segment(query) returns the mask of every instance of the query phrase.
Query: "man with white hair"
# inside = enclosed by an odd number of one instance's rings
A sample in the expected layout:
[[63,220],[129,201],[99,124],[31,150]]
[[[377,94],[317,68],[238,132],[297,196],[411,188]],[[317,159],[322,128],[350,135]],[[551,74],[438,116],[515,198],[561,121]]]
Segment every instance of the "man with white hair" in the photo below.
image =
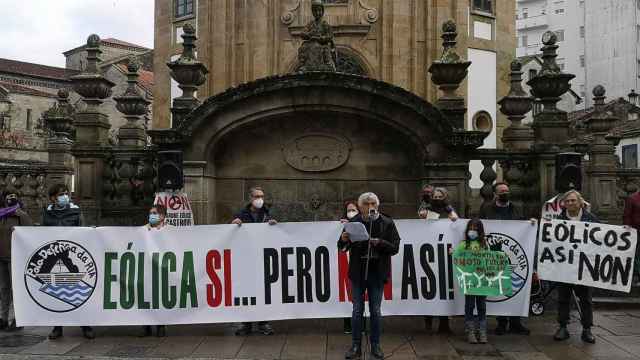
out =
[[365,291],[368,295],[371,329],[370,334],[371,354],[374,359],[383,359],[384,355],[380,347],[381,317],[381,304],[384,285],[390,276],[391,264],[391,256],[398,254],[400,238],[394,222],[390,217],[380,214],[378,210],[380,201],[374,193],[368,192],[361,195],[358,200],[359,214],[352,218],[349,222],[359,222],[363,224],[369,234],[369,241],[352,242],[347,231],[343,232],[338,242],[338,248],[343,251],[349,251],[349,277],[351,284],[353,305],[352,320],[352,345],[345,355],[345,359],[358,359],[361,355],[362,322],[363,318]]
[[[574,285],[562,283],[558,283],[557,287],[558,293],[558,322],[560,326],[553,338],[557,341],[568,340],[570,336],[567,326],[570,318],[570,304],[573,292],[579,299],[581,321],[583,329],[581,339],[585,342],[593,344],[596,340],[591,331],[591,327],[593,323],[592,290],[590,287],[579,285]],[[582,196],[577,190],[570,190],[561,197],[561,200],[564,204],[564,209],[558,219],[563,220],[600,223],[599,219],[584,207],[584,201]]]

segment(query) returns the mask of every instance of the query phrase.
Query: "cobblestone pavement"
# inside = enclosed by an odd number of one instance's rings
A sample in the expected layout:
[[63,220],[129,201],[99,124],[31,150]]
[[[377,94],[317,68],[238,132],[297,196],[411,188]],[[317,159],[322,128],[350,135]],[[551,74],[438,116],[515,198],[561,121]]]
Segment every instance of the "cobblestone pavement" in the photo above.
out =
[[[9,359],[175,359],[183,358],[190,359],[343,359],[343,355],[350,343],[350,336],[342,334],[340,319],[325,320],[301,320],[273,322],[276,334],[272,336],[253,335],[245,337],[233,336],[234,326],[228,324],[212,325],[169,326],[167,338],[150,337],[146,338],[137,337],[140,331],[139,327],[97,327],[97,339],[87,340],[81,337],[79,328],[65,328],[65,337],[57,341],[50,341],[45,338],[50,328],[27,328],[19,332],[0,332],[0,360]],[[504,336],[490,336],[488,345],[467,345],[462,335],[462,319],[458,317],[452,322],[455,334],[447,337],[426,334],[420,317],[385,317],[382,346],[389,359],[463,360],[539,360],[640,359],[640,310],[622,310],[617,311],[598,311],[595,316],[597,343],[592,345],[582,343],[579,338],[580,326],[575,321],[570,327],[573,337],[569,340],[561,343],[553,341],[552,336],[556,328],[553,314],[528,319],[527,323],[533,333],[529,336],[508,335]]]

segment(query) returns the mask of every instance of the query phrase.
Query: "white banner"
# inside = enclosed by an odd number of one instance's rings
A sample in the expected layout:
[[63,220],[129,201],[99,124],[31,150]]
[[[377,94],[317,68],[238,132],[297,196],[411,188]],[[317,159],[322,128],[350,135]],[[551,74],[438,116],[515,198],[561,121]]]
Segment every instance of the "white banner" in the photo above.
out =
[[154,205],[163,205],[167,210],[165,222],[173,226],[192,226],[194,225],[192,208],[187,194],[183,192],[160,192],[155,194]]
[[[13,233],[12,268],[15,308],[18,325],[111,325],[208,323],[311,318],[349,317],[351,313],[347,276],[348,262],[346,254],[338,251],[337,241],[343,226],[337,222],[299,223],[224,225],[210,225],[167,229],[162,231],[148,231],[141,227],[66,228],[62,227],[18,227]],[[466,220],[451,221],[400,220],[396,222],[401,239],[400,252],[392,258],[392,276],[385,289],[382,311],[384,315],[459,315],[464,313],[464,299],[459,293],[453,278],[452,262],[447,250],[462,238]],[[489,244],[508,253],[513,271],[513,296],[489,299],[488,313],[494,315],[527,316],[528,310],[536,227],[525,221],[485,221]]]
[[619,291],[629,292],[631,288],[635,253],[637,242],[637,234],[634,229],[605,224],[558,220],[542,222],[540,227],[537,270],[541,279]]

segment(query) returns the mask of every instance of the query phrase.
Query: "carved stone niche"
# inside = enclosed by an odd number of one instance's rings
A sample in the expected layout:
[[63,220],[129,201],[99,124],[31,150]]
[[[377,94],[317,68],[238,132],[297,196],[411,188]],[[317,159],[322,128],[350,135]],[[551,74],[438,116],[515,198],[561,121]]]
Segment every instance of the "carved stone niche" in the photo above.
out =
[[[325,7],[325,12],[327,7],[339,8],[344,14],[338,17],[345,23],[333,23],[334,19],[328,20],[332,26],[333,33],[335,37],[357,35],[364,36],[368,34],[372,25],[378,21],[379,16],[377,8],[368,4],[372,0],[335,0],[331,1],[324,1]],[[312,19],[311,8],[309,5],[310,1],[300,0],[290,0],[284,11],[280,17],[281,22],[288,27],[290,34],[294,37],[300,37],[306,21]],[[331,16],[325,13],[325,17],[331,17]]]
[[340,135],[323,133],[308,133],[297,137],[287,143],[282,149],[282,153],[285,161],[292,167],[298,170],[306,172],[323,172],[333,170],[338,168],[346,163],[349,157],[352,146],[350,141],[346,138]]

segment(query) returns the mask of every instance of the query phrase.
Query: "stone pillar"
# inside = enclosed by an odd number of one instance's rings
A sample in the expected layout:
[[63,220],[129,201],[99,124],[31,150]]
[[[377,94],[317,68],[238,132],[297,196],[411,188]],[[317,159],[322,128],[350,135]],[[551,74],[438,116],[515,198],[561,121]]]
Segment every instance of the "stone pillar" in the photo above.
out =
[[609,133],[618,119],[608,114],[604,108],[605,102],[605,88],[600,85],[593,88],[595,115],[587,120],[587,128],[593,139],[590,144],[589,155],[589,163],[586,170],[586,180],[591,193],[591,199],[586,199],[592,203],[592,209],[603,221],[614,224],[620,224],[622,220],[622,214],[623,210],[618,202],[617,171],[617,157],[615,153],[615,145],[619,142],[620,138]]
[[166,63],[170,70],[170,76],[177,82],[179,87],[183,92],[181,96],[174,99],[171,110],[172,114],[172,128],[177,128],[186,115],[200,104],[195,95],[197,88],[205,82],[208,71],[205,65],[198,61],[195,54],[195,39],[196,41],[195,29],[191,24],[187,24],[183,27],[184,32],[181,36],[183,39],[183,50],[181,55],[176,61]]
[[71,78],[74,89],[81,97],[86,107],[77,113],[74,124],[76,128],[76,140],[72,150],[76,160],[77,175],[74,201],[81,206],[87,224],[99,224],[99,215],[102,197],[104,158],[110,150],[110,146],[108,142],[108,132],[110,125],[107,115],[101,112],[100,106],[105,98],[111,97],[111,88],[115,85],[102,76],[98,70],[100,38],[94,34],[88,37],[87,44],[87,66],[85,72]]
[[58,101],[49,109],[43,113],[45,124],[50,133],[47,146],[48,156],[48,184],[63,183],[71,188],[72,176],[74,173],[74,158],[71,151],[73,146],[72,134],[74,130],[73,123],[73,108],[69,101],[69,92],[65,89],[58,90]]
[[431,79],[434,84],[438,85],[443,94],[436,102],[438,108],[451,123],[455,129],[460,129],[464,130],[464,118],[466,111],[464,97],[459,96],[456,91],[466,76],[468,67],[472,64],[468,61],[462,61],[455,48],[456,45],[457,29],[456,25],[451,19],[443,24],[442,28],[443,50],[442,56],[437,60],[435,60],[428,70],[431,75]]
[[513,150],[528,151],[533,145],[534,137],[533,130],[528,126],[522,124],[522,120],[532,107],[533,98],[527,95],[523,89],[521,84],[522,78],[521,63],[515,60],[511,64],[511,70],[510,77],[511,85],[509,93],[502,99],[499,102],[501,112],[506,115],[511,123],[504,131],[502,141],[506,150]]
[[119,146],[128,147],[141,148],[146,145],[146,137],[145,130],[140,121],[142,116],[147,113],[147,108],[150,102],[143,97],[137,88],[138,71],[140,66],[135,58],[131,56],[127,68],[127,77],[128,87],[122,95],[114,98],[117,110],[124,114],[127,123],[120,127],[118,131]]

